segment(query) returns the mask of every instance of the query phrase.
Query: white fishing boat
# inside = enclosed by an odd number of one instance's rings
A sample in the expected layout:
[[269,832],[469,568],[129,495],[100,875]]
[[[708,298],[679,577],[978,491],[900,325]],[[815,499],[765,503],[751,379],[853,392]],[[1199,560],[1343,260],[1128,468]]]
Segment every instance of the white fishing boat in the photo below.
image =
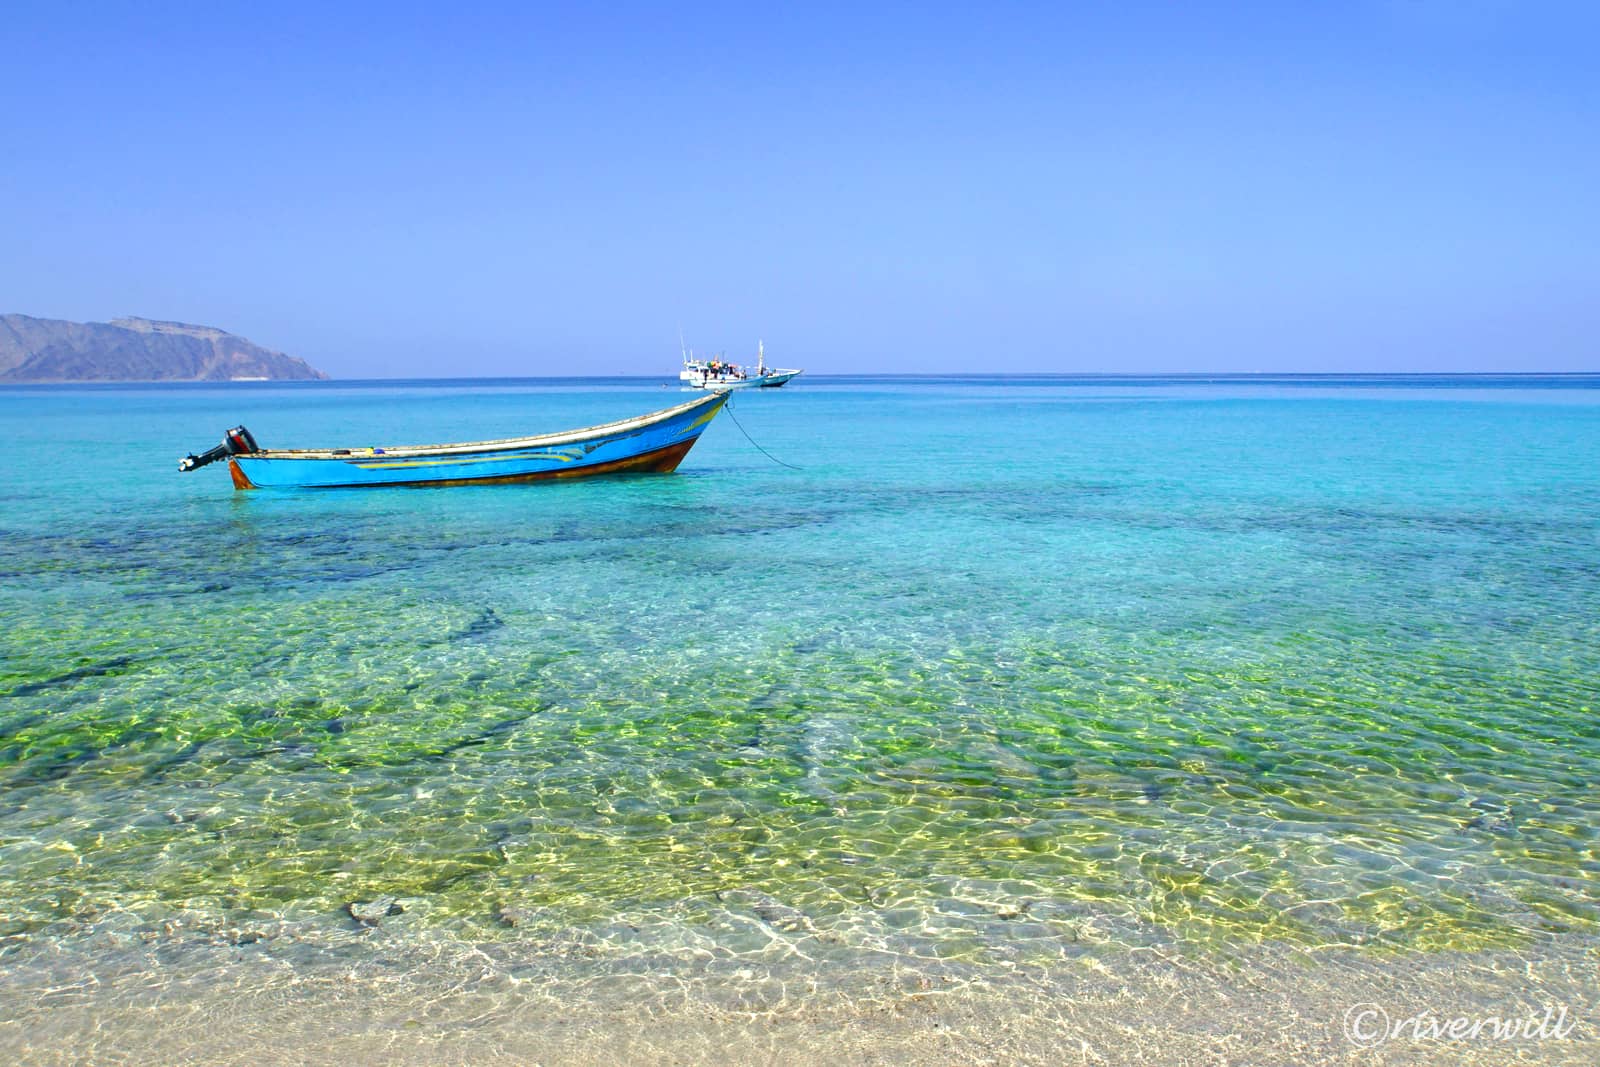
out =
[[752,387],[767,388],[779,387],[801,373],[802,369],[767,368],[764,358],[764,343],[758,342],[758,361],[755,367],[751,368],[732,363],[717,357],[697,360],[688,350],[684,354],[680,379],[692,387],[720,391]]

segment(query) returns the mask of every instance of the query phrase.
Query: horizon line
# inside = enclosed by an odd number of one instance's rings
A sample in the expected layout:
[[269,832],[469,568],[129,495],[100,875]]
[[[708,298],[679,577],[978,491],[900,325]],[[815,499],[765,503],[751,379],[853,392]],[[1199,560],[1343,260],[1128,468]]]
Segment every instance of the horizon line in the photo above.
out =
[[[1426,377],[1477,378],[1567,378],[1600,377],[1600,369],[1575,371],[1416,370],[1406,371],[1000,371],[985,372],[861,372],[839,373],[817,372],[809,374],[810,380],[826,379],[981,380],[1008,378],[1102,379],[1108,380],[1174,378],[1199,380],[1296,378],[1303,379],[1400,379]],[[665,374],[490,374],[484,374],[301,378],[277,378],[261,380],[207,379],[132,379],[0,381],[0,388],[17,386],[214,385],[264,386],[402,382],[500,381],[677,381],[677,377]]]

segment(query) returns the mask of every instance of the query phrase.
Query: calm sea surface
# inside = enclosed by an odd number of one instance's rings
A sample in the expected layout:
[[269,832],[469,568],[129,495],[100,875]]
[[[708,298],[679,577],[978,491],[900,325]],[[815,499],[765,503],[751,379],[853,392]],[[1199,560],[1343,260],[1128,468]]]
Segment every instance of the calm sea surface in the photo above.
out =
[[[732,414],[780,467],[721,415],[675,476],[442,490],[235,493],[221,466],[180,476],[175,461],[243,421],[266,447],[387,445],[496,437],[584,425],[680,403],[679,389],[635,379],[5,388],[0,400],[0,985],[47,1027],[53,996],[104,1008],[185,983],[243,988],[354,967],[465,975],[479,956],[502,1008],[543,980],[597,999],[622,980],[744,1006],[772,1003],[775,982],[849,1000],[864,975],[891,973],[925,985],[1111,969],[1140,950],[1208,965],[1270,951],[1345,960],[1595,957],[1600,897],[1600,378],[812,379],[732,401]],[[353,922],[346,906],[374,903],[388,914],[372,929]]]

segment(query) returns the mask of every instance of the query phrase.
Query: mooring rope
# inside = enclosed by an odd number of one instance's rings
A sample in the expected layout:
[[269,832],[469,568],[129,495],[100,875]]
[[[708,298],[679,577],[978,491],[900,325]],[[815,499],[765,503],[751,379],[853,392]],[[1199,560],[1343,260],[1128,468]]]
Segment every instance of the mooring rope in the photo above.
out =
[[729,416],[751,444],[764,455],[775,463],[787,468],[798,471],[804,469],[786,462],[774,456],[754,440],[733,412],[731,395],[725,407]]

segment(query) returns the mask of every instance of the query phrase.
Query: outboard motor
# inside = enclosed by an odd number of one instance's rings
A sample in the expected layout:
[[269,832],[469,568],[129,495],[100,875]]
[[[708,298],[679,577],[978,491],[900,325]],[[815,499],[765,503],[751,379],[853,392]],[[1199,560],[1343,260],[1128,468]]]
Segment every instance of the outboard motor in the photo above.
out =
[[243,425],[228,430],[221,444],[197,456],[191,453],[179,462],[179,471],[184,472],[194,470],[221,459],[240,454],[247,454],[261,451],[251,433]]

